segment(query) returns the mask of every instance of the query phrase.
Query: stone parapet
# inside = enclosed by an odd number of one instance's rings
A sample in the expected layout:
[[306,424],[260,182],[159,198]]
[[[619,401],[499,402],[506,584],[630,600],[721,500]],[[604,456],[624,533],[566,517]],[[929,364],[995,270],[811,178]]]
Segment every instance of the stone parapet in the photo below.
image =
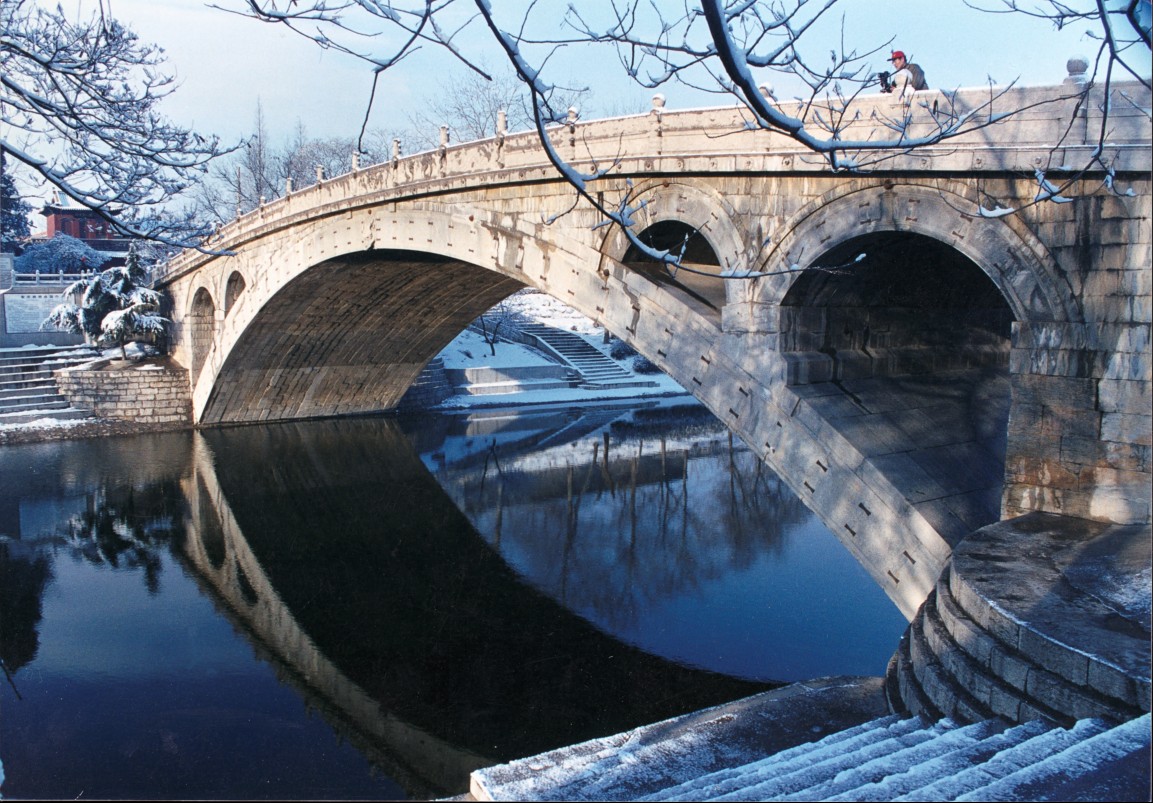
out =
[[[1095,109],[1104,103],[1099,95],[1084,103],[1079,89],[1060,86],[1003,89],[997,107],[1018,110],[1015,114],[991,115],[989,88],[918,93],[917,103],[907,107],[886,94],[858,98],[846,120],[855,120],[844,133],[848,153],[894,135],[883,121],[910,114],[910,126],[903,137],[934,136],[941,124],[927,111],[935,105],[947,106],[973,121],[966,134],[911,149],[901,142],[882,157],[885,170],[1032,174],[1033,170],[1047,163],[1071,165],[1084,163],[1096,149],[1094,121],[1086,118],[1087,128],[1075,137],[1069,137],[1069,119],[1075,108]],[[556,136],[571,140],[558,149],[580,169],[612,163],[622,175],[662,173],[823,173],[828,165],[800,145],[772,131],[751,129],[740,108],[728,107],[640,115],[587,122],[556,129]],[[356,207],[487,187],[493,193],[528,182],[556,180],[556,172],[534,132],[523,132],[415,154],[350,172],[255,209],[221,231],[221,241],[212,246],[232,250],[253,239],[312,215],[344,213]],[[1113,86],[1136,99],[1130,104],[1111,104],[1110,153],[1117,173],[1149,171],[1148,119],[1141,110],[1147,92],[1137,84]],[[212,258],[190,249],[161,270],[163,284]],[[805,115],[804,107],[783,104],[785,113]],[[996,139],[991,143],[989,122],[996,122]],[[1065,143],[1055,151],[1053,142]]]
[[82,368],[57,370],[55,376],[60,392],[76,407],[90,410],[101,418],[160,424],[191,424],[191,403],[187,370],[165,362],[125,363],[116,359],[86,365]]

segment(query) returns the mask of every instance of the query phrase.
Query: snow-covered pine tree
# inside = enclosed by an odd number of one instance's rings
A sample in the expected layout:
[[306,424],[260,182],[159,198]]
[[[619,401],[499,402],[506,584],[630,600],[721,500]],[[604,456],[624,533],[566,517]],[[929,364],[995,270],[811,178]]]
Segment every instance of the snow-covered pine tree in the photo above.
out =
[[17,253],[22,243],[30,234],[28,215],[32,210],[31,205],[21,197],[7,166],[3,149],[0,149],[0,251],[12,253]]
[[122,357],[127,359],[126,344],[147,335],[163,335],[168,320],[159,315],[160,294],[145,286],[148,274],[141,261],[137,243],[132,243],[125,265],[106,269],[89,278],[75,282],[63,291],[62,296],[70,300],[81,294],[79,306],[71,300],[59,304],[41,325],[41,329],[54,328],[84,335],[86,342],[103,346],[116,345],[121,348]]
[[101,268],[111,258],[108,254],[94,249],[82,240],[59,232],[51,239],[27,247],[21,255],[14,260],[15,272],[29,274],[36,273],[47,274],[51,273],[78,274],[87,273]]

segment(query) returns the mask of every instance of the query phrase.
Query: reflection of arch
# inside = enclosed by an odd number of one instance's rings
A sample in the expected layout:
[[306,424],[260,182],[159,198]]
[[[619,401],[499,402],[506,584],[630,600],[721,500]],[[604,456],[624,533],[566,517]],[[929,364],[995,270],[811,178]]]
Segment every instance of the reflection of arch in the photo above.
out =
[[201,586],[221,602],[217,609],[277,668],[280,681],[296,689],[310,708],[319,711],[343,739],[347,739],[393,779],[412,789],[433,794],[427,779],[438,777],[466,777],[475,768],[493,763],[492,759],[464,751],[404,722],[383,710],[379,702],[343,674],[317,647],[297,623],[246,542],[213,471],[211,451],[198,436],[194,448],[194,477],[182,485],[194,515],[187,523],[188,536],[183,545],[183,557],[188,567],[205,582]]
[[196,529],[205,555],[213,569],[220,570],[224,565],[226,554],[226,548],[224,531],[216,511],[213,507],[212,499],[205,485],[204,477],[201,477],[197,488],[198,492],[193,499],[196,505]]
[[[671,180],[640,182],[630,196],[630,204],[639,207],[633,215],[635,222],[634,231],[640,232],[642,240],[662,248],[679,248],[686,234],[690,237],[686,260],[695,268],[716,274],[726,270],[745,268],[748,263],[746,242],[738,227],[736,210],[713,188],[683,179]],[[664,272],[648,268],[639,268],[641,272],[666,284],[678,285],[686,291],[679,296],[713,321],[719,321],[718,310],[726,301],[726,281],[680,272],[672,282]],[[636,251],[619,227],[613,226],[600,247],[604,256],[637,269]]]
[[[193,472],[181,483],[193,514],[182,549],[198,577],[224,602],[220,609],[243,629],[330,722],[421,799],[452,792],[431,781],[465,778],[473,769],[542,750],[546,739],[558,738],[557,721],[572,732],[565,742],[590,738],[593,726],[614,732],[666,717],[683,707],[700,707],[762,690],[765,685],[674,664],[614,639],[520,581],[513,570],[485,544],[428,471],[394,420],[353,418],[256,428],[213,429],[195,435]],[[200,529],[205,514],[222,535],[226,558],[215,567]],[[527,687],[550,684],[530,706],[517,705]],[[431,648],[439,658],[437,671],[420,671]],[[428,605],[464,590],[457,606]],[[326,558],[346,551],[360,556],[354,563]],[[490,703],[480,716],[467,702],[478,698]],[[600,691],[623,704],[603,706],[593,690]],[[643,694],[653,687],[677,689],[666,697]],[[436,631],[431,647],[412,633]],[[291,472],[267,472],[267,465],[292,465]],[[323,506],[308,502],[318,492],[327,499]],[[343,593],[317,593],[335,587]]]
[[246,282],[242,274],[238,271],[234,271],[228,278],[225,293],[224,311],[226,315],[231,311],[236,301],[240,295],[246,288]]
[[215,304],[209,291],[202,287],[195,293],[187,320],[188,335],[191,348],[191,367],[190,376],[194,379],[198,377],[213,344],[215,325]]
[[984,271],[1008,303],[1015,321],[1077,320],[1080,316],[1075,298],[1057,284],[1055,262],[1043,245],[1016,216],[980,219],[960,210],[976,208],[977,200],[970,189],[962,186],[879,185],[849,182],[810,203],[791,219],[763,269],[770,272],[787,271],[760,286],[761,294],[769,300],[782,298],[801,273],[786,270],[792,265],[811,266],[821,257],[858,238],[883,232],[901,232],[918,234],[949,246]]

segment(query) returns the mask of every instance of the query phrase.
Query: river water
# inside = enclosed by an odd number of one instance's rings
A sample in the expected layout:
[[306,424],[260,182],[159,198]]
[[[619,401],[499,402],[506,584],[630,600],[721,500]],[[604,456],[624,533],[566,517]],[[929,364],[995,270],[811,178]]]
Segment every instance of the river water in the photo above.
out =
[[718,422],[696,404],[666,401],[631,405],[359,418],[4,447],[0,452],[0,646],[5,675],[0,696],[0,794],[10,798],[418,798],[464,792],[469,770],[748,695],[785,681],[835,674],[881,674],[906,624],[900,614],[830,533]]

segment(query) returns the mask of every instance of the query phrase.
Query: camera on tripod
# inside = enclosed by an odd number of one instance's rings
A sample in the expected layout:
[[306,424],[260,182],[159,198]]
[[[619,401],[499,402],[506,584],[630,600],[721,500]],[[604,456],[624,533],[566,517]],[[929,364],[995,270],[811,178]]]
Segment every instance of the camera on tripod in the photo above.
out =
[[891,80],[892,73],[888,71],[880,71],[877,75],[881,90],[882,93],[892,93],[894,89],[894,84]]

